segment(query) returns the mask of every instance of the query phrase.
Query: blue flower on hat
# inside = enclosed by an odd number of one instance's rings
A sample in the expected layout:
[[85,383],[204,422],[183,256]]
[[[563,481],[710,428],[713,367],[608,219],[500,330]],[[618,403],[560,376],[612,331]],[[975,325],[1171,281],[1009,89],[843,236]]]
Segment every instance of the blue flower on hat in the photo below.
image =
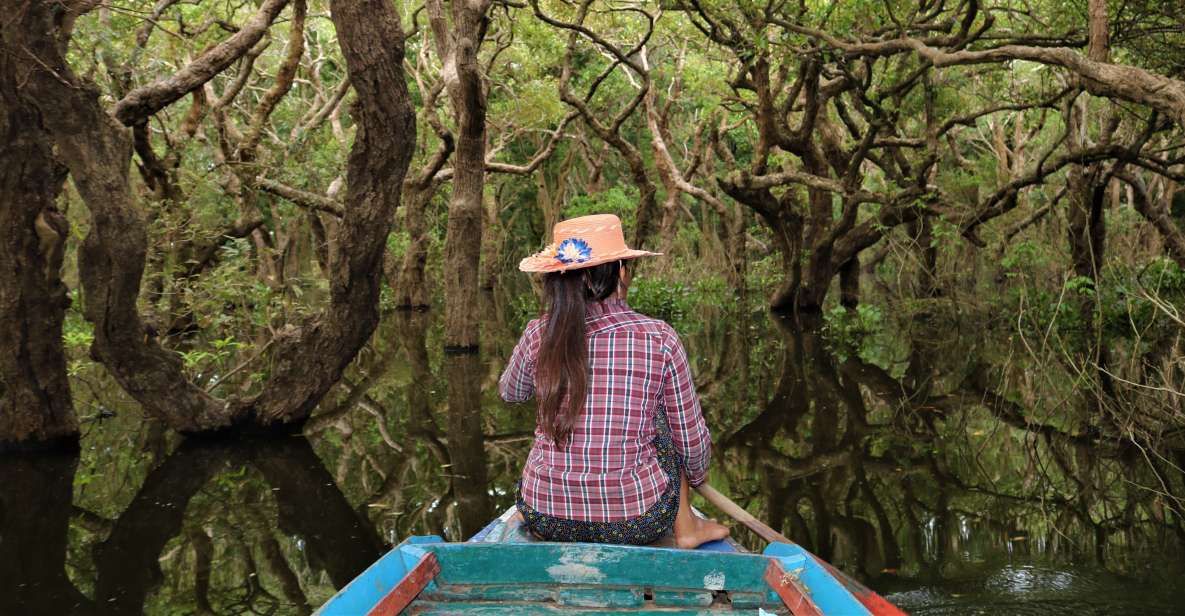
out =
[[556,249],[555,258],[564,264],[581,263],[589,261],[592,257],[592,252],[590,246],[583,240],[579,238],[568,238],[559,244]]

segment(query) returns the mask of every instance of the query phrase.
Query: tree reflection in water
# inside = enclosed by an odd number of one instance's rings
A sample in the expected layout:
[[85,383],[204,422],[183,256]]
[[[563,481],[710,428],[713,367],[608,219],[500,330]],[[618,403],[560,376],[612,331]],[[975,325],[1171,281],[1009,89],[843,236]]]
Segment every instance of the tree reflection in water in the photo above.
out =
[[[106,537],[93,545],[93,570],[84,582],[88,592],[81,592],[66,570],[76,455],[51,454],[0,458],[0,474],[7,485],[2,494],[4,553],[4,580],[15,581],[16,593],[0,593],[0,613],[139,614],[153,611],[147,600],[165,581],[161,562],[173,567],[187,557],[162,558],[168,545],[187,546],[194,554],[188,573],[193,576],[194,606],[210,610],[211,575],[239,577],[244,582],[215,601],[225,610],[236,604],[248,612],[272,605],[283,605],[287,611],[309,612],[310,600],[302,595],[284,555],[269,560],[266,544],[275,542],[274,528],[297,541],[311,572],[324,572],[335,588],[345,584],[381,555],[383,546],[370,522],[349,504],[306,438],[295,436],[228,441],[188,440],[151,471],[132,500],[115,519],[104,523]],[[253,470],[274,502],[276,516],[261,526],[211,538],[207,529],[230,521],[232,510],[205,507],[208,519],[196,519],[192,501],[213,484],[249,469]],[[257,581],[260,575],[276,578],[290,596],[274,597]],[[257,569],[255,554],[261,553],[269,570]]]
[[975,355],[976,347],[957,340],[911,340],[905,360],[892,372],[847,353],[831,353],[820,321],[775,319],[784,341],[772,391],[749,420],[721,441],[718,451],[729,486],[748,508],[827,560],[882,589],[948,583],[999,557],[1040,559],[1135,571],[1143,568],[1142,553],[1180,554],[1181,526],[1157,524],[1156,515],[1164,510],[1162,495],[1139,487],[1155,480],[1149,466],[1131,458],[1133,447],[1097,436],[1078,434],[1028,419],[1016,402],[992,389],[990,371]]
[[[1048,421],[1034,421],[1028,402],[1046,394],[999,366],[979,332],[920,321],[871,361],[836,339],[822,321],[771,319],[757,311],[743,328],[727,315],[697,315],[684,334],[717,443],[712,481],[756,515],[912,610],[970,609],[963,596],[981,596],[986,606],[1037,598],[1050,610],[1049,593],[1076,598],[1063,614],[1105,597],[1161,596],[1185,585],[1164,583],[1145,594],[1137,579],[1179,580],[1183,529],[1170,500],[1141,486],[1156,485],[1158,472],[1178,492],[1181,480],[1176,458],[1144,460],[1132,445]],[[308,613],[393,544],[414,533],[464,538],[514,501],[514,484],[530,446],[535,419],[532,405],[504,405],[496,396],[496,380],[527,315],[487,295],[479,309],[483,315],[481,354],[444,354],[431,312],[398,312],[387,315],[379,331],[299,436],[226,441],[179,440],[121,405],[117,387],[102,400],[119,418],[91,426],[80,453],[0,458],[0,577],[14,590],[0,594],[0,614]],[[751,331],[747,352],[718,352],[738,340],[738,331]],[[758,548],[756,539],[739,530],[736,536]]]

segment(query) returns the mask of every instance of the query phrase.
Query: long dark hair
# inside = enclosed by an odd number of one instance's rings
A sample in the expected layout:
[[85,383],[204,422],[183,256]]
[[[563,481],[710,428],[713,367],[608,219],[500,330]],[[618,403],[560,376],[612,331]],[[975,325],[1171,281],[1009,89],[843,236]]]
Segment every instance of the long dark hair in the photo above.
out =
[[[565,444],[570,436],[583,409],[588,385],[587,370],[587,344],[585,328],[586,303],[601,301],[611,296],[617,290],[622,266],[621,260],[587,268],[547,274],[543,277],[548,306],[545,329],[537,359],[536,386],[537,397],[540,402],[539,419],[543,432],[559,445]],[[564,407],[565,396],[568,402]]]

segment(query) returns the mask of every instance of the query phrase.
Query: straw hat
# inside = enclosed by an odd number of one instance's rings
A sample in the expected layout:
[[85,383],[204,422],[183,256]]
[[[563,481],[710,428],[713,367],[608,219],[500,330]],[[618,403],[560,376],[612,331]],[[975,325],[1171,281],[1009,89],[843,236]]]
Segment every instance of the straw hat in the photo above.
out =
[[569,219],[556,224],[553,231],[554,242],[538,253],[523,259],[518,268],[525,272],[556,272],[591,267],[609,262],[646,256],[657,256],[662,254],[629,248],[625,242],[620,219],[613,214],[600,214]]

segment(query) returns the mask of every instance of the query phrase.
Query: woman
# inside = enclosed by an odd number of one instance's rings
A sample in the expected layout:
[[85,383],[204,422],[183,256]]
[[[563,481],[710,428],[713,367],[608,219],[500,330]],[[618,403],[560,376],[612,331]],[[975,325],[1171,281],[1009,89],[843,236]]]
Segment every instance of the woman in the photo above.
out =
[[538,398],[536,437],[519,485],[518,508],[531,531],[546,540],[639,544],[650,544],[673,531],[678,547],[691,548],[728,536],[727,527],[691,514],[688,489],[706,480],[711,441],[694,388],[685,352],[676,333],[667,323],[632,312],[625,302],[630,277],[626,265],[631,259],[657,254],[626,247],[619,218],[612,215],[593,215],[560,222],[554,229],[555,244],[521,262],[521,271],[542,273],[549,308],[544,315],[528,324],[500,380],[500,396],[509,403]]

